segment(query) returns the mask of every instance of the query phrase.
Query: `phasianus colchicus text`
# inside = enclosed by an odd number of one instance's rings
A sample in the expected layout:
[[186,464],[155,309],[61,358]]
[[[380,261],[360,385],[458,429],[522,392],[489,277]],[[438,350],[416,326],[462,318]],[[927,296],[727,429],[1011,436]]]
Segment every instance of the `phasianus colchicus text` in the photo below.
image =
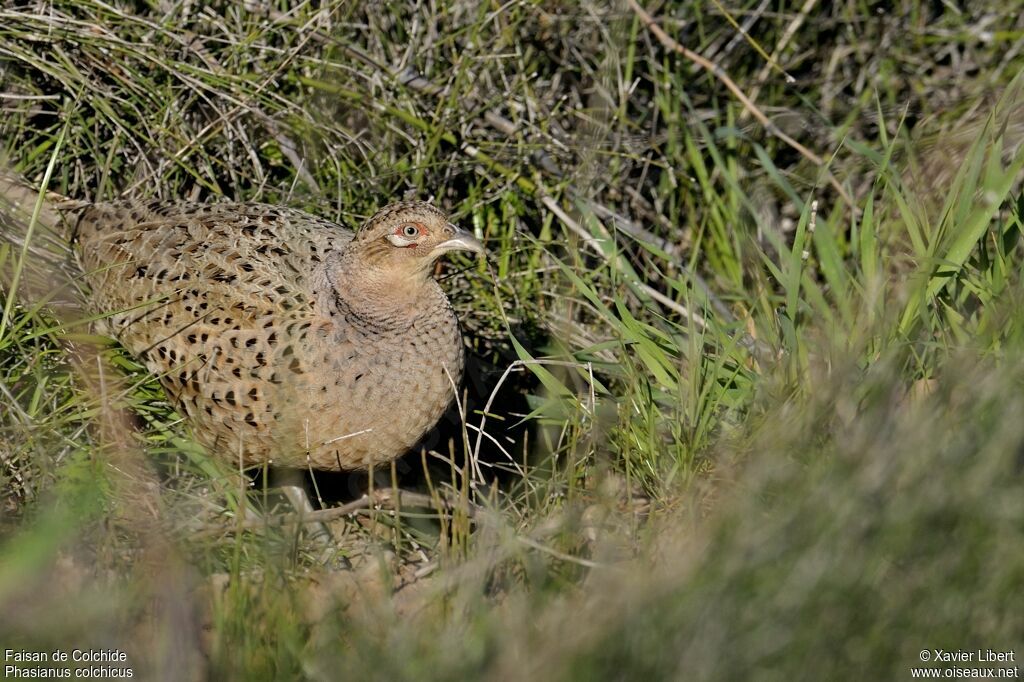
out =
[[159,376],[162,385],[191,423],[196,438],[218,457],[243,464],[339,470],[367,469],[400,456],[433,427],[453,398],[463,371],[463,347],[456,316],[432,274],[435,260],[448,251],[484,252],[478,239],[452,225],[439,209],[423,201],[390,204],[369,219],[355,235],[344,227],[298,210],[260,204],[130,203],[93,204],[81,212],[74,235],[75,253],[86,275],[95,313],[108,313],[106,329]]

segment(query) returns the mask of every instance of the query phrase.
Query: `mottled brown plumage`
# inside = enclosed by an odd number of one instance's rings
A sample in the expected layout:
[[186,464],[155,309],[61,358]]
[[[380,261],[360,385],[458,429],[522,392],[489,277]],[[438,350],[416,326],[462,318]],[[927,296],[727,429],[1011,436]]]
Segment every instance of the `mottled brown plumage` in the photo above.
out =
[[217,456],[235,462],[333,470],[365,469],[402,455],[432,427],[449,404],[463,372],[463,349],[457,321],[444,293],[431,276],[432,265],[441,254],[455,249],[483,252],[478,240],[452,226],[437,208],[422,202],[388,205],[369,220],[356,235],[341,226],[297,210],[258,204],[139,204],[123,203],[96,204],[83,211],[75,232],[75,246],[97,312],[112,313],[105,321],[109,331],[161,378],[164,388],[191,422],[196,437]]

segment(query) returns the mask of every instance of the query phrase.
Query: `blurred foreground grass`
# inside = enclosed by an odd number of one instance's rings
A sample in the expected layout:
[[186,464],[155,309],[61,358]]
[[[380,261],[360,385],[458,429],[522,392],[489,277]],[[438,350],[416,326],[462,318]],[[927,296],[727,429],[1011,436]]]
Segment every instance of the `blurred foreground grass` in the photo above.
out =
[[[450,414],[422,457],[411,454],[390,473],[403,486],[456,499],[451,511],[367,509],[331,524],[337,541],[329,556],[293,527],[240,528],[239,482],[194,445],[152,379],[116,347],[90,345],[86,326],[44,304],[74,298],[42,260],[0,245],[3,272],[24,271],[19,297],[6,286],[0,344],[0,649],[120,648],[143,679],[903,679],[924,649],[1020,648],[1024,581],[1022,262],[1024,99],[1020,92],[1024,21],[1012,5],[899,3],[885,11],[868,2],[782,4],[673,2],[647,7],[667,35],[718,65],[773,123],[767,129],[712,75],[663,43],[627,3],[489,2],[114,5],[93,2],[10,4],[0,11],[0,140],[11,168],[36,184],[52,162],[51,190],[82,200],[123,195],[271,201],[302,207],[354,226],[377,206],[399,197],[433,198],[487,240],[489,264],[454,263],[444,277],[472,351],[462,415]],[[317,476],[317,489],[328,501],[349,501],[353,482]],[[275,498],[258,483],[247,496],[273,515]],[[828,168],[795,151],[784,135],[815,151]]]

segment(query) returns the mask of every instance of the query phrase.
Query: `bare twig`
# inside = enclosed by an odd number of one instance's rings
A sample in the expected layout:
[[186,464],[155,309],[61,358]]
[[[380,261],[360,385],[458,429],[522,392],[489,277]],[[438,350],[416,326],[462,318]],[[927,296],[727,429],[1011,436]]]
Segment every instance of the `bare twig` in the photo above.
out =
[[247,518],[229,528],[219,524],[206,530],[204,534],[218,534],[228,530],[250,530],[268,527],[275,527],[313,523],[323,523],[352,515],[367,509],[378,507],[400,510],[404,507],[421,507],[435,509],[440,512],[459,511],[474,519],[479,513],[480,508],[472,503],[466,502],[455,503],[448,500],[436,499],[428,495],[401,490],[381,489],[341,506],[304,513],[292,513],[269,517]]
[[782,131],[772,122],[719,66],[677,42],[666,33],[649,13],[644,10],[636,0],[625,0],[648,29],[665,47],[682,55],[710,73],[727,87],[747,110],[765,129],[771,135],[775,136],[825,172],[829,182],[851,208],[856,208],[853,199],[826,167],[822,158]]
[[[590,249],[601,257],[608,258],[598,239],[565,212],[551,196],[543,195],[540,201],[550,210],[572,231],[581,237]],[[690,320],[702,329],[707,328],[707,320],[701,315],[692,311],[640,280],[636,280],[629,283],[663,306]]]
[[[804,5],[784,31],[769,59],[756,76],[756,83],[751,92],[750,99],[756,101],[762,86],[767,79],[773,67],[778,68],[777,63],[783,51],[792,39],[796,32],[804,22],[818,0],[806,0]],[[750,113],[748,109],[741,114],[741,122]],[[786,74],[788,83],[792,77]]]

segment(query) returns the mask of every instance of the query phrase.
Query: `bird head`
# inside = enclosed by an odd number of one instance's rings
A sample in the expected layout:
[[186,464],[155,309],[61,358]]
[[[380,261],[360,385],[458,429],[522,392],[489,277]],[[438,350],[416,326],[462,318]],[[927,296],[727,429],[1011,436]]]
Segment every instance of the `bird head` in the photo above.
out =
[[358,232],[350,246],[366,267],[382,270],[398,277],[428,276],[434,262],[443,254],[454,251],[467,251],[482,255],[485,249],[480,241],[468,232],[452,224],[441,210],[427,202],[400,202],[382,208],[366,222]]

